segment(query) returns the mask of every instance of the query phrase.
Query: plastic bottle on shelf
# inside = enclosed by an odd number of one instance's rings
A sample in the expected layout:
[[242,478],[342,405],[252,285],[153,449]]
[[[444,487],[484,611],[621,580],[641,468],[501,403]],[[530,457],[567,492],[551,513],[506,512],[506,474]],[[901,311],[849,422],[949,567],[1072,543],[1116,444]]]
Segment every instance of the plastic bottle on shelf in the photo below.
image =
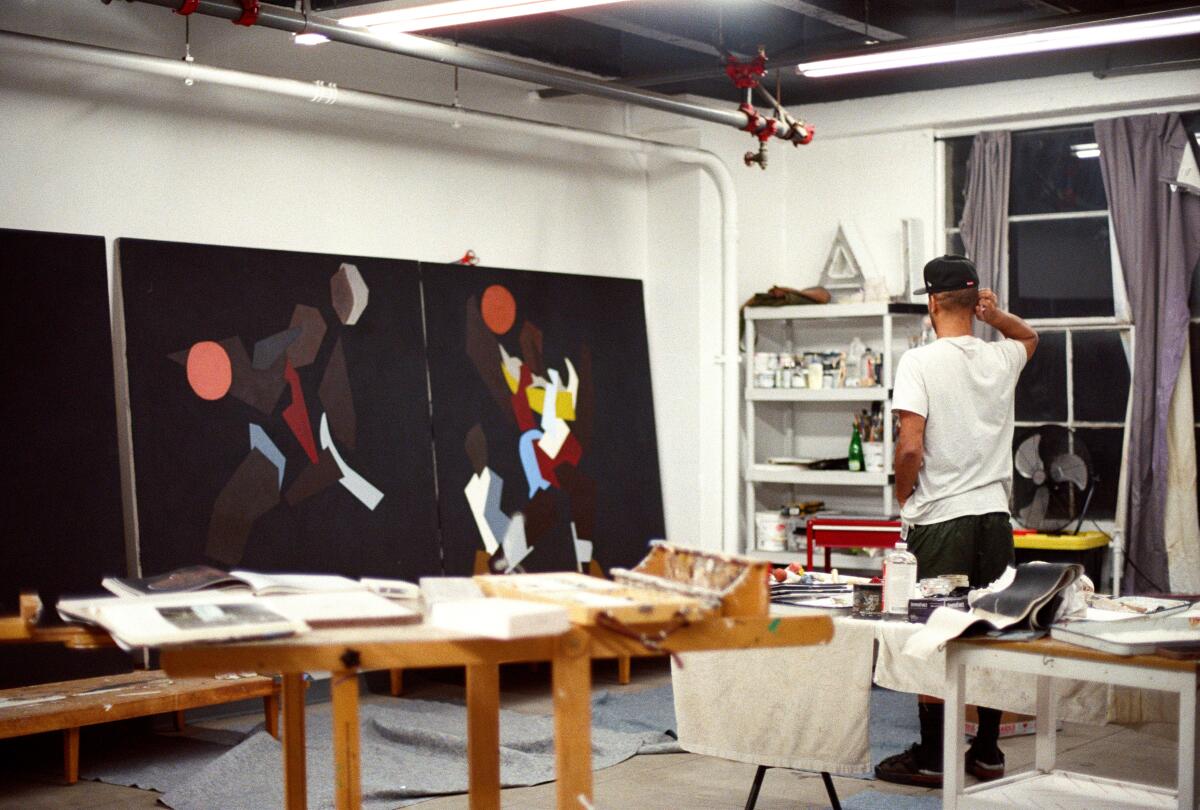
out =
[[914,555],[907,550],[907,543],[902,541],[896,543],[893,549],[889,550],[884,558],[882,574],[883,582],[883,610],[886,615],[907,618],[909,600],[913,595],[917,582],[917,561]]
[[862,340],[856,336],[851,340],[846,359],[846,385],[852,387],[858,387],[864,374],[862,362],[866,347]]
[[848,454],[848,467],[849,471],[863,471],[865,466],[862,445],[862,440],[857,425],[855,425],[851,437]]

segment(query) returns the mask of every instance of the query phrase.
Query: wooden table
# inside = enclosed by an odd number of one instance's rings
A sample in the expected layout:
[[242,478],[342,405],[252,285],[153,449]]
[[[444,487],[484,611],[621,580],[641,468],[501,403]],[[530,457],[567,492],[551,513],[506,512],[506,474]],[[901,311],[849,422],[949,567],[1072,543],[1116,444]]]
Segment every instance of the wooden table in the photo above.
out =
[[[598,627],[576,626],[561,636],[500,640],[473,637],[420,624],[400,627],[324,630],[282,640],[181,647],[161,650],[160,667],[173,676],[203,676],[228,671],[275,673],[282,675],[283,751],[286,808],[293,810],[306,807],[303,676],[308,671],[331,671],[336,808],[346,810],[361,806],[358,672],[413,667],[466,666],[469,799],[472,810],[500,809],[499,701],[499,665],[511,661],[551,661],[556,744],[557,804],[559,808],[591,808],[593,791],[591,752],[591,659],[645,653],[641,641]],[[823,643],[832,638],[832,623],[828,616],[712,618],[675,630],[662,647],[673,652],[794,646]],[[655,626],[638,626],[639,631],[654,632]]]
[[[1139,808],[1162,807],[1197,808],[1200,792],[1195,777],[1200,749],[1197,736],[1197,662],[1171,659],[1156,655],[1117,656],[1047,638],[1030,642],[1001,642],[982,639],[965,639],[949,643],[946,656],[943,808],[1053,807],[1058,808]],[[1055,769],[1056,729],[1054,678],[1070,678],[1172,692],[1179,694],[1179,729],[1177,790],[1125,782]],[[965,789],[963,722],[966,666],[985,666],[1001,671],[1027,673],[1037,676],[1037,710],[1035,770]]]

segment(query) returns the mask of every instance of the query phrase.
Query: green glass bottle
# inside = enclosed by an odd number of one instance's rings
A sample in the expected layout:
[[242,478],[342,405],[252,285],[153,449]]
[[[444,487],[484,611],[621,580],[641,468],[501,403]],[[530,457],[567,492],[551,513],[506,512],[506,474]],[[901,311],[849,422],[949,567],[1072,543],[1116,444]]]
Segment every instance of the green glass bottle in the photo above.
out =
[[856,424],[853,429],[852,436],[850,442],[848,456],[848,469],[851,471],[863,471],[865,467],[861,436]]

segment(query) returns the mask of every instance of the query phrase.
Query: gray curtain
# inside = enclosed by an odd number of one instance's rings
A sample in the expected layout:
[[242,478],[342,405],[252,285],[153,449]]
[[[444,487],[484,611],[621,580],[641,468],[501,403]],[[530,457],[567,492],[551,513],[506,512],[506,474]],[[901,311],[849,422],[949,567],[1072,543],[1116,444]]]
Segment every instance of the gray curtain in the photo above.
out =
[[[968,160],[965,205],[960,227],[965,250],[979,272],[981,288],[989,288],[996,292],[1001,308],[1007,308],[1008,233],[1007,221],[1011,168],[1011,134],[1007,130],[976,133]],[[993,341],[999,334],[991,327],[976,321],[975,335]]]
[[1168,477],[1168,413],[1187,338],[1191,279],[1200,255],[1200,198],[1174,185],[1185,151],[1192,149],[1178,113],[1125,117],[1095,123],[1105,189],[1135,329],[1134,371],[1128,457],[1127,581],[1131,593],[1146,593],[1169,587],[1168,562],[1164,532],[1164,517]]

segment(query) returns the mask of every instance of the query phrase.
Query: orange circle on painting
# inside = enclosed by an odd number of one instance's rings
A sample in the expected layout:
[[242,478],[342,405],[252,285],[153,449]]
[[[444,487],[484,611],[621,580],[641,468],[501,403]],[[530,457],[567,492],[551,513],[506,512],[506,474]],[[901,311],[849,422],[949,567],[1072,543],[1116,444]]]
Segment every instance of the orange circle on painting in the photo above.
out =
[[484,291],[481,303],[481,313],[485,323],[491,331],[498,335],[506,334],[514,324],[516,313],[516,305],[512,294],[504,287],[500,285],[491,285]]
[[232,381],[231,361],[225,349],[215,342],[209,341],[201,341],[193,345],[188,352],[186,367],[188,382],[196,394],[201,398],[207,400],[219,400],[229,391]]

